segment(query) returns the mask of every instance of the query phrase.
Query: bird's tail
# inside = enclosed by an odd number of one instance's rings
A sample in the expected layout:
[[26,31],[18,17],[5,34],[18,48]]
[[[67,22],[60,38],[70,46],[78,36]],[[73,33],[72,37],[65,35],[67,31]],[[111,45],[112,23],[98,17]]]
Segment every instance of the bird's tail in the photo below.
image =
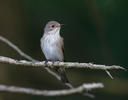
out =
[[65,68],[62,67],[58,69],[59,74],[61,78],[61,81],[64,83],[69,83],[68,79],[66,75]]

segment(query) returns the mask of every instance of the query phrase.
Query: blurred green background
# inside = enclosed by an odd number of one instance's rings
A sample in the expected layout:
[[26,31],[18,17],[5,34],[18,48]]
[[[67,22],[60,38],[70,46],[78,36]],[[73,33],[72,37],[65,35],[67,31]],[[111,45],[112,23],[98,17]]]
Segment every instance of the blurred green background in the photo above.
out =
[[[43,33],[43,29],[45,25],[48,21],[55,20],[66,25],[61,30],[61,34],[64,38],[66,58],[64,58],[68,61],[87,62],[92,62],[98,64],[115,65],[119,65],[124,67],[128,70],[128,38],[128,0],[0,0],[0,34],[8,39],[15,44],[22,50],[29,55],[38,60],[45,60],[44,56],[40,48],[40,39]],[[111,71],[114,78],[114,80],[110,79],[108,75],[104,71],[79,69],[70,69],[66,71],[71,83],[75,86],[79,86],[83,83],[102,82],[104,83],[105,87],[104,89],[100,89],[90,92],[96,95],[95,100],[128,100],[128,72],[122,71]],[[45,89],[49,90],[54,89],[56,90],[66,88],[64,85],[46,72],[45,70],[40,68],[20,67],[12,65],[4,64],[0,64],[0,84],[13,85],[41,89]],[[48,100],[84,100],[82,99],[90,100],[90,98],[77,94],[69,96],[51,97],[47,97],[27,95],[20,94],[6,93],[0,92],[0,100]],[[24,59],[11,48],[4,43],[0,41],[0,55],[15,58],[20,60]]]

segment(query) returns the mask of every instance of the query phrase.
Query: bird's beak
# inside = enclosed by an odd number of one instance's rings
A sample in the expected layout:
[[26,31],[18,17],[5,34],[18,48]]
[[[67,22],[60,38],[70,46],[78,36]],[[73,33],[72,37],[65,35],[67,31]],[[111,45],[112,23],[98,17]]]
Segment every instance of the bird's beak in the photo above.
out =
[[60,24],[61,27],[65,26],[63,25],[65,24]]
[[56,26],[58,28],[60,28],[64,26],[64,24],[61,24]]

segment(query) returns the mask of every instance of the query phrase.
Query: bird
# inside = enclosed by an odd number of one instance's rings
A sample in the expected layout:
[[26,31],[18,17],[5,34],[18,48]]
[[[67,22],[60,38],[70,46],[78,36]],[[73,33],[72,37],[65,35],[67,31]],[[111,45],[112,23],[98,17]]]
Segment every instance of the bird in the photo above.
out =
[[[64,60],[64,44],[63,39],[60,35],[60,31],[62,24],[58,23],[60,22],[54,21],[49,21],[46,25],[45,24],[44,33],[40,41],[41,43],[41,48],[47,61],[53,61],[51,62],[59,61],[63,62]],[[66,75],[65,68],[63,67],[61,67],[57,69],[57,71],[59,74],[62,82],[65,83],[69,83],[68,79]]]

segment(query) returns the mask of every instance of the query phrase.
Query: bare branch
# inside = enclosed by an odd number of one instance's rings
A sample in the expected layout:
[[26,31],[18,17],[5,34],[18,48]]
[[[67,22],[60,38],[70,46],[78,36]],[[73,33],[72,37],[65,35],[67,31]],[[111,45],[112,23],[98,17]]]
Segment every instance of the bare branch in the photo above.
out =
[[0,40],[7,44],[7,45],[11,47],[16,51],[22,56],[27,59],[31,61],[35,62],[38,61],[34,59],[23,52],[14,44],[10,42],[10,41],[5,38],[1,36],[0,35]]
[[13,86],[0,85],[0,91],[8,92],[17,93],[21,93],[34,95],[47,96],[56,96],[69,95],[77,93],[80,93],[84,91],[88,91],[93,89],[102,88],[104,87],[102,83],[94,83],[90,84],[84,84],[76,88],[69,89],[59,90],[40,90],[29,88],[25,88]]
[[39,67],[44,67],[44,69],[46,65],[47,66],[50,68],[60,67],[71,68],[78,68],[89,69],[104,70],[116,70],[119,69],[124,70],[126,69],[120,66],[113,65],[111,66],[101,65],[89,63],[84,63],[70,62],[59,62],[59,61],[52,63],[54,62],[49,62],[46,64],[45,65],[45,61],[39,62],[32,62],[24,60],[16,60],[11,58],[0,56],[0,62],[2,63],[6,63],[16,65],[28,66]]
[[115,79],[113,77],[108,70],[105,70],[108,75],[111,79]]

